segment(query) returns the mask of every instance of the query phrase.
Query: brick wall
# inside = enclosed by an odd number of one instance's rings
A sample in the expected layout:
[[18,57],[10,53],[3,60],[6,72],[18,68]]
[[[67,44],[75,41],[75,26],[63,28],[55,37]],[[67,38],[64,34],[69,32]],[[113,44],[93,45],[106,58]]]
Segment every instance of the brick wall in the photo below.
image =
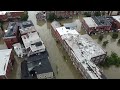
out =
[[6,44],[9,49],[13,47],[11,46],[19,41],[18,40],[15,35],[13,38],[6,38],[8,37],[3,38]]

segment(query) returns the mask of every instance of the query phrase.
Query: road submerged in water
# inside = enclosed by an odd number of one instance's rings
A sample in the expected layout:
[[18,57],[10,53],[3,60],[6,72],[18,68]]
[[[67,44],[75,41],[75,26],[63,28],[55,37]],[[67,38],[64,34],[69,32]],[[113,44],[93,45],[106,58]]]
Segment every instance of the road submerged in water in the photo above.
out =
[[45,45],[49,54],[50,60],[50,62],[52,66],[54,72],[57,79],[82,79],[82,76],[79,71],[75,69],[75,68],[70,60],[65,60],[64,57],[63,52],[65,52],[60,49],[61,47],[59,44],[58,46],[52,35],[51,36],[51,31],[52,30],[48,29],[48,25],[46,21],[42,26],[37,25],[36,16],[35,16],[37,12],[31,11],[28,12],[28,13],[29,15],[29,19],[27,20],[32,20],[33,23],[36,29],[39,33],[39,34]]

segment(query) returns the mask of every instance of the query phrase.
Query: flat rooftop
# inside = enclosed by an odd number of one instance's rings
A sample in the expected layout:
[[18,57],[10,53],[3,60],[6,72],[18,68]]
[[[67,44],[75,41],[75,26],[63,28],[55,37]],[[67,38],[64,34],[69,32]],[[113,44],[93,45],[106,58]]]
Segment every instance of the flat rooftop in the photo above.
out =
[[97,27],[98,26],[91,17],[84,17],[83,19],[85,20],[86,24],[90,27]]
[[54,21],[51,23],[51,27],[52,26],[55,31],[57,29],[55,28],[61,27],[60,23],[56,21]]
[[10,37],[15,36],[16,31],[17,33],[18,23],[16,22],[9,22],[9,24],[7,28],[7,30],[5,30],[5,34],[4,37]]
[[21,34],[27,34],[25,33],[36,31],[35,27],[34,26],[32,21],[30,20],[26,21],[24,21],[19,24],[20,28],[21,29],[19,29]]
[[61,36],[67,34],[74,34],[78,35],[79,33],[74,29],[67,29],[64,27],[58,27],[60,28],[56,28],[58,32]]
[[120,23],[120,16],[112,16],[114,19]]
[[53,72],[53,70],[49,61],[48,56],[48,52],[46,51],[44,52],[39,53],[36,55],[31,55],[31,56],[27,58],[27,61],[28,71],[31,71],[33,69],[38,73],[36,74],[48,73],[49,72]]
[[[63,31],[67,31],[65,28],[61,27],[59,28],[57,28],[58,33],[60,34],[62,39],[66,41],[66,42],[69,46],[70,47],[71,47],[73,55],[75,56],[78,62],[82,64],[82,65],[93,79],[103,78],[102,77],[103,75],[100,70],[94,63],[90,61],[92,57],[94,57],[102,55],[106,53],[98,44],[94,41],[93,40],[90,36],[86,34],[84,35],[80,35],[76,33],[71,33],[70,35],[70,33],[62,32],[62,29]],[[68,30],[71,31],[73,30]],[[61,31],[62,33],[61,35]]]
[[6,72],[9,60],[11,53],[12,49],[3,49],[5,50],[0,50],[0,77],[2,75],[6,75]]
[[24,45],[26,49],[30,48],[31,51],[34,52],[38,50],[43,50],[41,51],[45,50],[45,46],[44,46],[43,42],[39,36],[37,32],[32,32],[30,33],[25,34],[27,35],[22,35],[21,37]]
[[21,79],[33,79],[33,78],[30,74],[28,70],[27,64],[27,60],[26,62],[25,60],[21,62]]
[[107,20],[105,16],[94,16],[92,17],[95,22],[98,26],[111,26],[111,23]]

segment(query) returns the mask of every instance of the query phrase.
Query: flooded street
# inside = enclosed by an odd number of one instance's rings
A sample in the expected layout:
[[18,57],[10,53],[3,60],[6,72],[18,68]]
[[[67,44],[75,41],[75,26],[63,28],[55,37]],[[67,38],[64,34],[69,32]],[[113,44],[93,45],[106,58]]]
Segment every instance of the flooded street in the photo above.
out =
[[[41,23],[40,27],[38,24],[37,26],[37,24],[35,16],[36,12],[31,11],[30,13],[29,11],[29,20],[32,20],[35,26],[46,46],[49,53],[50,59],[51,64],[55,73],[56,77],[57,78],[61,79],[65,78],[78,79],[82,78],[81,74],[76,70],[72,64],[73,63],[69,60],[68,59],[66,63],[66,61],[63,57],[64,53],[64,50],[60,50],[61,46],[57,45],[53,37],[52,37],[50,29],[48,29],[49,27],[49,22],[48,24],[46,23]],[[97,38],[98,38],[99,35],[90,36],[96,41],[96,42],[102,46],[102,45],[103,41],[108,40],[109,40],[109,41],[108,45],[104,48],[107,52],[108,56],[109,55],[111,54],[111,50],[112,51],[116,52],[120,57],[120,45],[117,44],[117,42],[120,37],[120,33],[118,39],[115,40],[112,39],[111,36],[112,33],[109,33],[104,35],[104,40],[103,38],[102,42],[99,42]],[[111,68],[102,68],[104,73],[105,74],[107,78],[111,79],[116,78],[114,79],[120,78],[120,68],[115,67],[113,66],[109,67]],[[59,21],[62,23],[67,23],[68,21],[68,23],[76,21],[77,18],[73,19]],[[85,34],[85,30],[80,29],[82,30],[78,31],[79,32],[81,33],[79,34]],[[56,71],[56,67],[58,68]],[[58,74],[57,72],[58,69]]]
[[[53,36],[51,35],[50,24],[49,22],[45,22],[47,21],[37,23],[35,14],[36,16],[37,11],[28,11],[29,18],[28,19],[28,20],[32,20],[33,23],[40,36],[44,43],[46,47],[49,54],[50,62],[52,66],[54,72],[57,79],[81,79],[83,78],[81,74],[78,70],[76,70],[69,58],[64,49],[58,44],[56,42]],[[119,38],[120,40],[120,33],[119,31],[119,36],[116,40],[112,39],[111,34],[112,36],[112,31],[111,33],[105,34],[103,40],[101,42],[98,40],[98,36],[100,35],[92,35],[91,37],[100,45],[107,51],[107,55],[110,55],[111,53],[111,51],[113,51],[118,54],[119,57],[120,55],[120,44],[117,44],[118,40]],[[120,79],[120,67],[118,68],[114,66],[112,66],[108,68],[101,68],[108,79]],[[20,79],[21,72],[20,68],[22,59],[18,58],[15,54],[16,63],[15,61],[14,69],[11,74],[10,79]],[[78,24],[79,22],[79,20],[77,20],[82,18],[76,16],[75,18],[71,19],[66,19],[59,22],[62,23],[69,23],[74,22]],[[0,38],[0,49],[6,49],[7,47],[2,38]],[[79,27],[77,27],[77,31],[81,34],[85,34],[85,30],[81,29],[80,31],[81,23]],[[102,45],[104,41],[105,41],[108,40],[109,42],[106,47],[103,47]]]
[[[119,35],[117,39],[112,39],[111,34],[112,36],[112,32],[106,34],[104,34],[104,37],[102,41],[101,42],[98,40],[99,34],[90,36],[101,46],[107,51],[107,55],[111,55],[111,51],[114,51],[116,54],[117,52],[117,54],[120,58],[120,44],[117,44],[118,40],[119,38],[120,40],[120,31],[118,35]],[[101,68],[108,79],[120,79],[120,67],[110,66],[112,67],[106,68]],[[102,45],[104,41],[106,41],[107,39],[109,43],[105,46],[107,47],[103,47]],[[83,30],[82,29],[80,33],[82,34],[85,34],[85,31]]]
[[48,28],[47,23],[44,23],[46,24],[39,26],[38,24],[37,26],[36,18],[35,16],[36,12],[30,11],[28,12],[29,16],[29,20],[32,20],[34,24],[36,29],[39,33],[39,34],[45,45],[48,51],[50,59],[50,62],[53,68],[53,70],[57,79],[81,79],[82,77],[80,73],[75,68],[72,64],[73,63],[69,60],[65,60],[63,56],[64,52],[64,49],[62,52],[61,48],[60,50],[61,46],[57,45],[54,39],[51,34],[51,30],[49,29]]

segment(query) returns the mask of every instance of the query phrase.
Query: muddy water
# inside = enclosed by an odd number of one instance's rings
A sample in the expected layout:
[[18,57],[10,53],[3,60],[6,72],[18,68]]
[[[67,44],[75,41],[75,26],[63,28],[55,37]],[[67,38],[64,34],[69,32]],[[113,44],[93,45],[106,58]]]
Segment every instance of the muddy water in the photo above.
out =
[[[101,46],[107,51],[107,55],[110,55],[112,50],[113,51],[116,53],[117,53],[118,56],[120,56],[120,44],[117,44],[118,40],[119,38],[120,40],[120,31],[119,33],[119,37],[116,39],[112,39],[111,34],[112,36],[112,31],[111,33],[105,34],[104,33],[104,37],[102,41],[100,42],[98,39],[99,34],[97,35],[92,35],[91,37]],[[108,68],[101,68],[108,79],[120,79],[120,66],[119,68],[114,66],[112,66]],[[105,41],[108,40],[109,42],[106,47],[103,47],[102,45],[104,41]],[[85,31],[83,30],[82,29],[80,33],[85,34]]]
[[[36,12],[29,12],[29,19],[32,20],[41,37],[45,44],[49,53],[50,57],[50,61],[51,63],[56,76],[56,78],[71,78],[73,79],[82,78],[81,74],[76,70],[75,69],[72,64],[71,61],[67,60],[67,62],[63,57],[65,53],[64,54],[64,50],[61,50],[59,45],[57,45],[53,37],[52,37],[50,29],[48,29],[49,25],[49,23],[46,24],[45,22],[38,25],[37,24],[35,16]],[[117,42],[120,37],[120,32],[119,35],[118,39],[114,40],[115,39],[111,39],[111,34],[113,33],[109,33],[104,35],[104,38],[101,43],[100,41],[99,43],[98,38],[99,35],[90,36],[96,41],[96,42],[102,46],[103,41],[108,40],[109,40],[109,42],[106,47],[102,47],[107,51],[108,56],[109,55],[111,54],[111,50],[112,51],[116,52],[120,57],[120,45],[117,44]],[[105,74],[107,78],[112,79],[119,79],[120,77],[120,68],[114,67],[116,66],[112,66],[109,68],[102,68],[104,73]],[[75,19],[63,20],[60,22],[63,23],[69,22],[67,23],[74,22],[76,19],[80,18],[81,20],[81,17],[75,17]],[[82,29],[78,32],[80,32],[80,34],[85,34],[85,30]],[[57,66],[57,71],[56,69]],[[58,69],[58,74],[57,72]]]
[[42,39],[48,51],[50,59],[50,62],[53,68],[53,70],[57,79],[81,79],[82,77],[80,73],[78,73],[80,72],[76,70],[69,59],[67,60],[66,61],[63,57],[65,53],[64,54],[64,50],[61,50],[62,47],[56,44],[56,43],[52,35],[51,36],[51,31],[52,30],[48,29],[48,25],[45,21],[44,25],[43,23],[39,25],[41,26],[37,25],[37,24],[35,16],[36,12],[30,11],[28,12],[29,16],[29,20],[32,20],[34,24],[37,31],[39,32],[40,36]]

